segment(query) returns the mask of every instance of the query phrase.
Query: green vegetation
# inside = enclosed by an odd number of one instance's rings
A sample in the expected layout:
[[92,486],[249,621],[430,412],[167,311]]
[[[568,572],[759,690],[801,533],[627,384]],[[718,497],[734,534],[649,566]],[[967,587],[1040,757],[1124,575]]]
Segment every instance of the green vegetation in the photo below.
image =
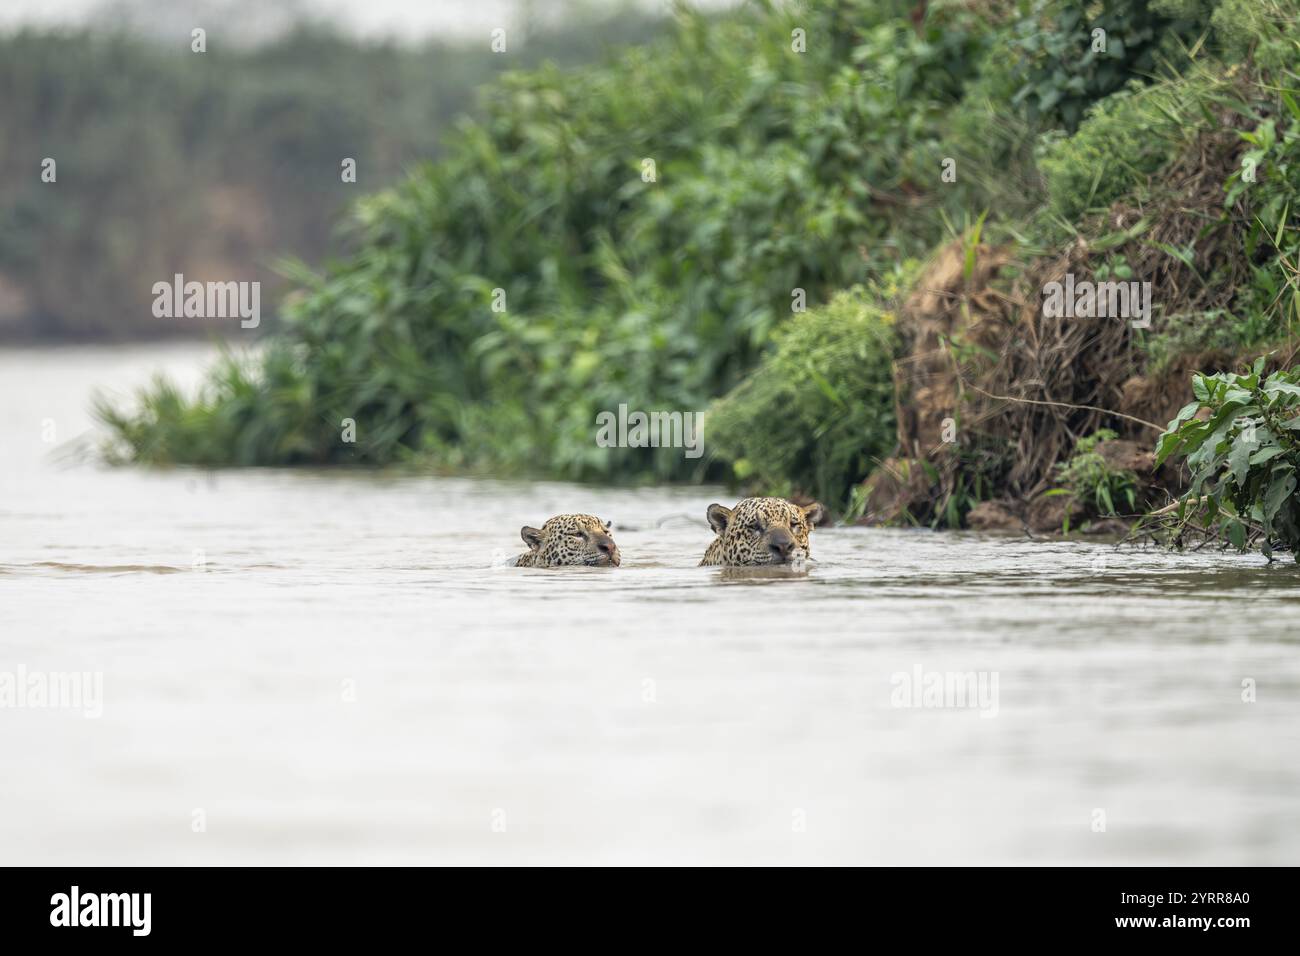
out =
[[[1204,220],[1184,245],[1163,247],[1162,253],[1198,268],[1198,247],[1212,244],[1226,227],[1235,232],[1232,256],[1219,257],[1218,270],[1195,276],[1203,287],[1220,291],[1227,309],[1205,315],[1173,315],[1163,331],[1177,337],[1173,352],[1200,347],[1254,345],[1284,334],[1300,314],[1294,265],[1300,252],[1300,239],[1288,223],[1300,194],[1300,110],[1295,91],[1273,89],[1263,80],[1250,84],[1203,66],[1189,70],[1189,75],[1113,95],[1097,106],[1073,137],[1044,137],[1039,159],[1058,224],[1097,214],[1118,199],[1137,209],[1149,204],[1163,189],[1162,177],[1223,122],[1242,145],[1225,179],[1191,184],[1196,192],[1185,194],[1169,213],[1193,212]],[[1135,224],[1139,235],[1152,223],[1149,217]],[[1104,235],[1094,242],[1103,247],[1114,240]],[[1189,321],[1204,334],[1199,340]],[[1231,270],[1245,265],[1242,276]]]
[[1053,211],[1064,221],[1073,222],[1090,210],[1101,209],[1142,187],[1192,139],[1197,136],[1212,104],[1226,100],[1226,81],[1214,75],[1197,75],[1144,86],[1135,85],[1118,91],[1095,105],[1074,135],[1045,134],[1040,144],[1039,167],[1045,180]]
[[[759,3],[719,17],[681,14],[672,34],[599,66],[506,74],[483,97],[483,115],[443,141],[441,158],[355,206],[349,230],[356,252],[320,274],[295,264],[282,328],[258,358],[227,357],[192,401],[159,383],[132,409],[102,407],[121,459],[152,463],[255,464],[416,462],[437,468],[608,480],[726,478],[758,491],[813,494],[854,514],[865,506],[861,482],[884,457],[909,454],[886,489],[914,521],[956,524],[978,499],[1036,494],[1056,480],[1102,515],[1136,506],[1133,476],[1108,469],[1095,448],[1100,428],[1134,439],[1133,422],[1170,414],[1145,408],[1109,417],[1128,378],[1145,385],[1152,405],[1186,386],[1151,382],[1203,348],[1258,354],[1294,335],[1300,318],[1300,55],[1300,14],[1280,0],[984,0],[980,3],[846,0],[787,9]],[[1027,328],[998,302],[1026,302],[1060,260],[1097,281],[1152,281],[1156,311],[1152,328]],[[708,410],[703,462],[650,450],[597,448],[595,415],[624,403],[635,408]],[[955,442],[921,434],[896,453],[891,361],[918,347],[927,376],[964,375],[930,391],[913,424],[922,429],[947,416],[960,423]],[[915,278],[938,245],[958,241],[965,269],[940,295]],[[343,419],[356,421],[356,443],[341,440]],[[905,499],[918,488],[930,504],[919,509]],[[1015,396],[1047,399],[1027,412]]]
[[1290,550],[1300,563],[1300,495],[1296,494],[1300,468],[1300,370],[1264,375],[1265,359],[1260,358],[1248,374],[1196,375],[1193,380],[1194,401],[1185,406],[1159,439],[1157,461],[1184,456],[1193,479],[1180,501],[1176,517],[1181,526],[1199,520],[1203,527],[1215,529],[1233,545],[1244,550],[1249,539],[1256,539],[1264,553],[1270,555],[1276,546]]
[[1057,473],[1064,492],[1070,494],[1096,514],[1103,516],[1114,516],[1118,514],[1117,503],[1125,505],[1127,515],[1136,512],[1137,479],[1132,471],[1112,467],[1095,448],[1099,443],[1116,439],[1117,433],[1108,429],[1102,429],[1077,442],[1074,455],[1067,461],[1057,466]]
[[777,334],[773,352],[748,379],[710,408],[704,439],[713,453],[732,463],[735,478],[784,496],[800,490],[832,506],[844,506],[847,490],[891,450],[895,440],[892,367],[895,342],[892,316],[881,312],[860,289],[838,294],[825,307],[791,318]]
[[1149,76],[1157,73],[1157,55],[1172,53],[1178,42],[1193,39],[1194,21],[1164,14],[1157,4],[1135,3],[1130,0],[1107,0],[1086,4],[1063,4],[1054,0],[1033,0],[1027,14],[1016,20],[1010,45],[1019,55],[1018,69],[1025,79],[1011,101],[1015,104],[1025,103],[1032,117],[1047,120],[1049,126],[1075,130],[1091,104],[1121,89],[1132,75]]
[[[295,268],[303,293],[285,309],[284,327],[261,363],[224,362],[195,404],[177,403],[167,390],[154,391],[139,413],[105,411],[123,441],[118,452],[137,461],[218,464],[336,462],[386,464],[416,455],[439,466],[516,473],[538,470],[571,478],[691,477],[696,466],[679,455],[610,454],[592,443],[595,414],[625,401],[634,407],[697,409],[738,383],[757,362],[800,288],[813,304],[862,279],[886,279],[943,235],[942,207],[917,205],[919,182],[937,196],[941,127],[978,59],[987,31],[979,16],[959,10],[929,20],[920,36],[906,16],[911,4],[858,1],[800,14],[755,8],[719,20],[685,14],[672,38],[629,51],[601,68],[510,73],[484,97],[484,117],[446,138],[442,160],[423,167],[399,187],[359,202],[353,224],[358,253],[320,276]],[[357,421],[356,444],[340,441],[343,418]],[[812,38],[806,54],[791,49],[796,27]]]

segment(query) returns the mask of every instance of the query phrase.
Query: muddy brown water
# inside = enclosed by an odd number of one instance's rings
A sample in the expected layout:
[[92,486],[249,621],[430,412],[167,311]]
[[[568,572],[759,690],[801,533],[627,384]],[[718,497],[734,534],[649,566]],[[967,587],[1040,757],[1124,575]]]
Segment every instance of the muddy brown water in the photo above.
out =
[[[99,717],[78,706],[0,706],[0,861],[7,863],[764,863],[1291,863],[1300,858],[1300,572],[1250,556],[1115,551],[1107,545],[895,530],[819,529],[806,574],[731,575],[694,566],[711,538],[702,516],[722,488],[621,489],[343,472],[110,470],[68,460],[66,444],[88,430],[87,399],[95,385],[122,391],[162,367],[191,382],[208,353],[189,347],[0,351],[0,675],[100,674]],[[553,572],[493,566],[520,548],[518,528],[575,509],[613,520],[624,567]]]

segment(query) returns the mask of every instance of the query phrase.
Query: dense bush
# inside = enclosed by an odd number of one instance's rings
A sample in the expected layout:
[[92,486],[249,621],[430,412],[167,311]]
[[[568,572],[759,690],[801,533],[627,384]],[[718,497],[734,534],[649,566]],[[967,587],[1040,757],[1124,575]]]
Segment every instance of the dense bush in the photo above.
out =
[[1031,115],[1049,120],[1048,125],[1074,131],[1090,105],[1127,85],[1134,77],[1149,77],[1157,73],[1159,52],[1169,52],[1179,38],[1193,39],[1194,21],[1166,16],[1159,8],[1159,0],[1033,0],[1025,14],[1015,22],[1010,50],[1023,80],[1012,101],[1025,103]]
[[[483,121],[464,124],[445,145],[445,158],[357,206],[357,254],[318,278],[298,270],[304,293],[286,309],[286,327],[261,366],[227,362],[192,407],[157,392],[138,416],[109,413],[131,458],[218,463],[391,462],[415,452],[448,467],[546,471],[576,478],[642,474],[689,476],[697,466],[675,455],[609,454],[593,444],[595,414],[624,402],[634,408],[697,409],[738,382],[758,360],[798,289],[814,304],[838,289],[891,273],[943,235],[942,201],[939,164],[917,165],[937,152],[944,121],[980,60],[987,28],[978,16],[958,10],[912,25],[910,4],[858,0],[803,12],[750,8],[717,20],[686,14],[672,39],[630,50],[607,66],[566,71],[552,68],[508,75],[485,97]],[[356,444],[339,441],[343,418],[357,421]],[[806,31],[807,52],[792,49],[794,30]]]
[[1261,70],[1271,73],[1278,73],[1294,67],[1298,49],[1295,34],[1300,13],[1293,0],[1149,0],[1153,12],[1170,18],[1192,23],[1212,37],[1211,45],[1226,61],[1235,62],[1250,56]]
[[[1234,87],[1224,84],[1184,83],[1179,91],[1187,103],[1200,98],[1202,108],[1212,105],[1220,115],[1230,118],[1237,142],[1235,164],[1222,182],[1213,183],[1220,197],[1184,195],[1183,201],[1189,211],[1195,207],[1195,232],[1185,246],[1163,248],[1166,255],[1199,265],[1195,281],[1200,289],[1214,290],[1215,307],[1186,311],[1166,310],[1155,332],[1142,342],[1153,365],[1162,366],[1182,354],[1212,351],[1241,356],[1255,354],[1300,333],[1300,277],[1294,265],[1300,261],[1300,232],[1294,227],[1300,206],[1300,105],[1295,94],[1274,89],[1261,83]],[[1126,201],[1139,206],[1151,190],[1136,185]],[[1152,178],[1159,183],[1159,171]]]
[[[1184,218],[1186,236],[1173,245],[1151,242],[1149,247],[1192,267],[1191,287],[1214,293],[1204,297],[1164,285],[1165,302],[1156,330],[1138,340],[1153,365],[1162,366],[1178,355],[1212,350],[1241,355],[1267,347],[1300,330],[1300,282],[1293,264],[1300,260],[1300,233],[1293,227],[1300,202],[1300,101],[1294,73],[1262,63],[1285,46],[1300,54],[1300,12],[1267,3],[1245,7],[1233,0],[1155,0],[1152,7],[1194,21],[1222,57],[1182,58],[1178,71],[1148,86],[1132,85],[1096,103],[1073,135],[1051,130],[1038,138],[1038,164],[1049,200],[1036,237],[1058,240],[1073,233],[1104,245],[1118,236],[1097,236],[1095,230],[1115,228],[1100,216],[1116,200],[1135,213],[1124,225],[1140,236],[1156,215]],[[1218,169],[1225,158],[1221,181],[1201,185],[1188,177],[1200,169]],[[1166,176],[1177,165],[1188,192],[1174,196],[1166,186]],[[1169,299],[1213,298],[1212,306],[1188,309],[1170,308]]]
[[837,509],[847,505],[847,491],[891,451],[895,438],[892,365],[895,345],[892,315],[880,311],[860,288],[836,295],[826,306],[791,318],[777,335],[774,351],[744,382],[712,406],[706,420],[705,441],[710,453],[731,463],[735,478],[772,494],[806,493]]
[[[1106,244],[1104,210],[1115,200],[1178,220],[1193,246],[1212,232],[1231,270],[1195,269],[1195,250],[1151,244],[1154,254],[1192,263],[1188,289],[1251,275],[1230,305],[1260,342],[1281,334],[1295,305],[1295,173],[1292,80],[1250,58],[1294,44],[1294,20],[1249,15],[1259,30],[1248,43],[1223,17],[1239,0],[942,4],[848,0],[803,8],[758,5],[712,19],[683,13],[673,34],[594,69],[544,68],[505,76],[486,94],[481,120],[461,124],[439,160],[357,205],[350,225],[357,252],[319,276],[297,265],[283,329],[259,359],[226,358],[194,401],[158,384],[137,409],[102,408],[123,457],[136,461],[265,464],[422,461],[438,467],[580,478],[734,478],[770,491],[815,493],[831,504],[861,505],[849,490],[891,446],[892,394],[887,378],[891,300],[918,260],[945,236],[984,234],[1038,256],[1058,255],[1064,238],[1117,250],[1092,266],[1134,278],[1141,230]],[[1258,150],[1264,187],[1244,195],[1207,178],[1193,209],[1160,192],[1162,176],[1226,118],[1240,125],[1243,151]],[[671,453],[596,447],[595,416],[618,408],[696,412],[717,399],[706,422],[706,462]],[[964,463],[948,494],[945,519],[956,525],[969,502],[1000,491]],[[1109,512],[1128,499],[1122,484],[1098,483],[1086,459],[1067,475]],[[1093,18],[1112,23],[1107,56],[1087,58]],[[1138,371],[1154,336],[1134,336],[1132,360]],[[949,158],[956,160],[956,182],[940,178]],[[355,443],[341,439],[348,419],[356,421]],[[1030,23],[1057,34],[1034,41]],[[791,315],[802,295],[812,311]],[[1240,233],[1248,250],[1227,247]]]
[[1147,86],[1134,85],[1117,92],[1095,105],[1074,135],[1065,136],[1057,132],[1044,135],[1039,144],[1039,168],[1045,180],[1053,211],[1064,221],[1073,222],[1089,210],[1099,210],[1140,187],[1172,159],[1203,128],[1209,107],[1233,101],[1228,82],[1219,75],[1195,71],[1192,75]]

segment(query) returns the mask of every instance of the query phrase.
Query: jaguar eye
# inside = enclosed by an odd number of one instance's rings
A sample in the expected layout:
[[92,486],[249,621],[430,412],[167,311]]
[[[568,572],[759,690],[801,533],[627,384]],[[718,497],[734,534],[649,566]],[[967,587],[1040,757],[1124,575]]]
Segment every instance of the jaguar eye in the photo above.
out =
[[756,521],[750,524],[750,530],[756,533],[760,533],[764,530],[761,522]]

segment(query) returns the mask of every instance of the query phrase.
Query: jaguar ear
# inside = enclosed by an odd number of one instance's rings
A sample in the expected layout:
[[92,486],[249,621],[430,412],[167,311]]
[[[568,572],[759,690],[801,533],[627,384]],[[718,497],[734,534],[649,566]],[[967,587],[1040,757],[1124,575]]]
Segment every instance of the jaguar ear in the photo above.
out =
[[818,501],[813,503],[801,509],[810,527],[816,526],[824,517],[824,508]]
[[715,503],[709,506],[707,510],[707,519],[712,529],[719,535],[723,534],[732,516],[732,510],[719,504]]
[[525,544],[532,550],[539,548],[542,540],[542,530],[524,525],[521,531],[521,537]]

